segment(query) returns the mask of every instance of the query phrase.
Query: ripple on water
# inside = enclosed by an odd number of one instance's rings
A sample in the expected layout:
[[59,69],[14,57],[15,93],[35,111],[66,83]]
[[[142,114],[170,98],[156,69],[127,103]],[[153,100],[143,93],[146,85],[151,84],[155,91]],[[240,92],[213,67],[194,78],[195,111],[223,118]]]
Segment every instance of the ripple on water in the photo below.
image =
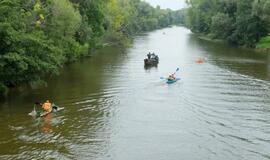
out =
[[[211,137],[222,143],[225,143],[224,150],[238,157],[244,157],[237,153],[237,150],[244,150],[247,152],[258,147],[262,143],[268,147],[269,143],[265,142],[269,136],[265,134],[265,131],[270,131],[269,125],[266,127],[270,122],[269,106],[265,105],[269,103],[269,83],[264,81],[258,80],[251,77],[241,75],[221,69],[216,68],[220,71],[214,73],[208,72],[206,68],[204,71],[198,70],[195,74],[195,78],[190,82],[185,83],[185,92],[182,97],[182,101],[188,106],[190,111],[194,114],[199,124],[208,128],[199,133],[195,132],[193,134],[198,137]],[[241,144],[244,146],[239,148],[241,149],[232,150],[231,147],[236,148]],[[268,156],[262,156],[265,158]]]

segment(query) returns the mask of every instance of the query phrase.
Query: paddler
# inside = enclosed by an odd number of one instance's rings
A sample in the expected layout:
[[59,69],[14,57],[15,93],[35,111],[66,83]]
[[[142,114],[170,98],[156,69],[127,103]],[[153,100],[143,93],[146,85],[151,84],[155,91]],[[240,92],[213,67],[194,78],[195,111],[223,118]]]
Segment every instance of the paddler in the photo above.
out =
[[175,80],[176,79],[175,74],[174,72],[173,74],[169,75],[168,80]]
[[48,113],[52,111],[52,102],[51,104],[49,100],[46,100],[45,104],[44,102],[42,106],[42,107],[44,111]]

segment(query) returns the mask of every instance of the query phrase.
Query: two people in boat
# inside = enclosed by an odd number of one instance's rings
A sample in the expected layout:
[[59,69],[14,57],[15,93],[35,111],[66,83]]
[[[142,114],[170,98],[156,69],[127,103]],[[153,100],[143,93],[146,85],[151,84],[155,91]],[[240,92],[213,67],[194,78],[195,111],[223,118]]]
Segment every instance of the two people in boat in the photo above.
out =
[[147,55],[148,60],[153,59],[157,59],[158,58],[157,54],[156,56],[154,52],[152,53],[149,52]]

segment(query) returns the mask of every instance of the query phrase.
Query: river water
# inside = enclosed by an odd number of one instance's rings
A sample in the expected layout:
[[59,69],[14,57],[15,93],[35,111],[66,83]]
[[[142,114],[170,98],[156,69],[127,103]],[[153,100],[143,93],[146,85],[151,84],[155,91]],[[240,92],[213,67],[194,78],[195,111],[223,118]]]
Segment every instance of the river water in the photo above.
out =
[[[59,76],[49,78],[47,87],[20,92],[14,91],[9,96],[0,106],[0,159],[80,159],[103,160],[200,160],[204,159],[217,160],[258,160],[270,159],[270,55],[256,53],[247,50],[234,48],[227,45],[214,43],[199,39],[183,27],[172,27],[136,36],[132,47],[124,49],[109,47],[100,50],[91,57],[69,65],[63,68]],[[33,102],[49,99],[65,109],[44,118],[33,118],[27,115],[33,108]],[[154,51],[160,56],[160,62],[158,67],[144,68],[143,61],[148,51]],[[180,70],[177,74],[182,80],[170,85],[159,78],[174,72],[178,66]],[[194,61],[201,57],[206,58],[205,64],[198,64]]]

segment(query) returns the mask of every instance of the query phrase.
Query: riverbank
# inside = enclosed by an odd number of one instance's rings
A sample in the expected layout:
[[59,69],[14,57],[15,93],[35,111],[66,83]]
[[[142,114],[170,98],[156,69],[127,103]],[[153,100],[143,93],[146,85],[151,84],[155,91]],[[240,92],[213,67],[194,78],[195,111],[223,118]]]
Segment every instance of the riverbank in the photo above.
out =
[[[270,51],[270,43],[268,37],[267,39],[257,43],[256,48],[251,48],[243,46],[237,46],[240,48],[247,49],[245,50],[253,51],[257,53],[268,53],[269,55]],[[214,39],[210,36],[202,34],[197,33],[193,33],[195,36],[202,40],[203,40],[215,43],[219,43],[228,44],[228,45],[230,44],[226,41],[222,39]]]
[[194,33],[194,35],[195,35],[200,39],[213,42],[218,43],[228,43],[224,40],[220,39],[214,39],[207,35],[200,34],[198,33]]
[[270,34],[267,34],[269,35],[263,38],[257,43],[256,48],[257,51],[262,52],[270,53]]

